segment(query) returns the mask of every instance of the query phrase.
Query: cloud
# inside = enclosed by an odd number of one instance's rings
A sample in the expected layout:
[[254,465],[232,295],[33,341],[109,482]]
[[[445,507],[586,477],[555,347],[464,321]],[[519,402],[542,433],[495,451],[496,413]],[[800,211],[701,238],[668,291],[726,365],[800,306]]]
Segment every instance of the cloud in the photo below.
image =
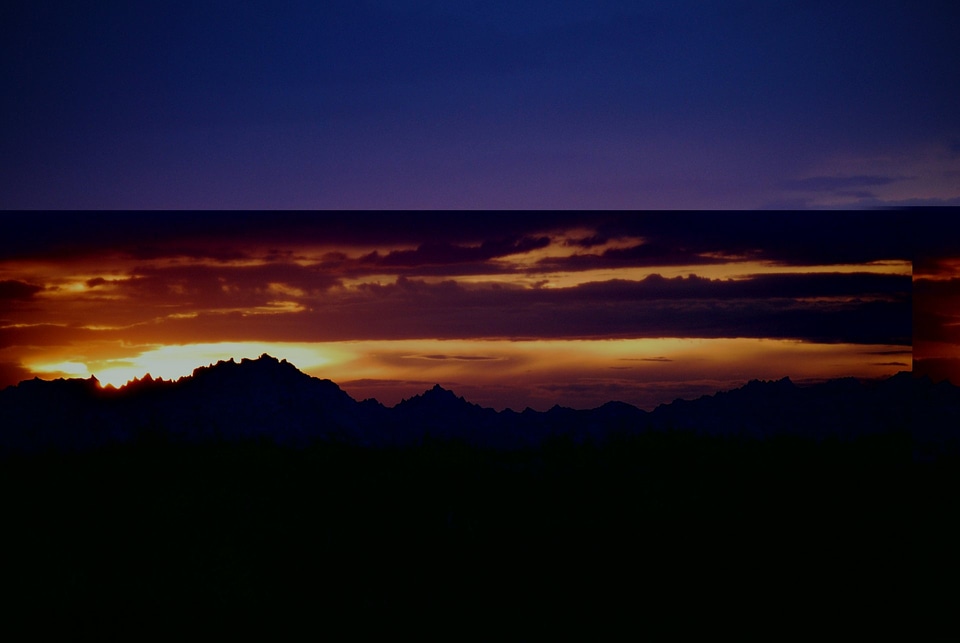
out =
[[872,192],[860,190],[839,190],[834,193],[838,196],[860,199],[876,199],[877,195]]
[[900,177],[873,175],[857,175],[853,176],[817,176],[783,182],[783,187],[790,190],[814,192],[835,192],[841,190],[847,190],[855,188],[885,186],[904,180],[904,177]]
[[[814,212],[741,212],[645,213],[641,216],[610,216],[597,220],[595,228],[598,234],[611,238],[643,238],[649,249],[632,251],[653,253],[654,248],[663,259],[673,253],[678,262],[697,257],[710,257],[716,262],[725,262],[724,257],[747,257],[754,260],[801,266],[862,263],[893,259],[910,260],[913,255],[913,240],[917,217],[906,212],[890,211],[848,212]],[[618,257],[637,261],[643,258],[624,253]]]
[[31,324],[0,327],[0,349],[18,346],[27,346],[32,348],[62,346],[68,346],[72,344],[84,344],[88,342],[95,342],[102,339],[113,339],[113,335],[117,335],[117,339],[122,339],[122,334],[126,330],[94,330],[90,328],[63,324]]
[[598,215],[575,213],[529,213],[519,217],[497,212],[486,213],[482,216],[452,216],[446,212],[370,212],[330,213],[324,216],[293,212],[207,212],[202,217],[182,212],[159,212],[143,217],[121,212],[92,212],[81,217],[54,213],[11,216],[4,219],[5,234],[0,239],[0,259],[43,259],[61,262],[87,257],[121,256],[143,260],[181,257],[225,262],[248,259],[261,250],[265,257],[289,259],[289,250],[312,247],[329,248],[352,248],[421,245],[425,244],[467,246],[488,244],[484,251],[495,251],[498,244],[505,245],[538,242],[552,231],[573,227],[596,219]]
[[568,239],[564,241],[564,245],[588,248],[606,244],[609,240],[608,238],[600,235],[592,235],[592,236]]
[[612,248],[604,251],[600,258],[610,264],[624,264],[636,266],[653,266],[686,265],[721,263],[725,260],[719,257],[706,257],[696,252],[689,251],[684,248],[655,243],[645,243],[625,248]]
[[[20,89],[7,103],[8,117],[22,125],[10,140],[11,158],[23,159],[5,184],[22,203],[126,204],[134,208],[163,204],[282,207],[299,204],[376,203],[479,204],[495,202],[564,203],[566,194],[547,201],[542,195],[592,169],[601,178],[636,182],[651,168],[660,172],[659,193],[684,194],[709,179],[696,161],[661,160],[661,149],[647,145],[649,130],[662,128],[681,156],[692,157],[688,145],[713,162],[706,171],[740,178],[729,189],[761,185],[815,164],[835,149],[869,148],[881,141],[927,138],[955,129],[953,52],[952,15],[926,7],[873,12],[866,3],[790,3],[767,8],[688,2],[669,3],[516,3],[416,3],[415,7],[382,2],[295,4],[262,17],[258,11],[216,12],[183,7],[180,20],[159,9],[124,12],[112,7],[59,22],[10,23],[6,47],[29,66],[8,66]],[[597,208],[632,201],[640,191],[612,190],[598,181],[597,196],[583,204]],[[512,163],[531,147],[556,160],[561,172]],[[491,177],[476,167],[484,163],[505,168]],[[99,43],[95,48],[70,47],[85,36]],[[179,82],[158,89],[155,78],[178,78]],[[54,98],[66,88],[74,99],[66,105]],[[630,150],[606,152],[608,140]],[[43,178],[57,189],[36,189]],[[125,73],[117,74],[116,60],[125,60]],[[763,176],[742,178],[758,166]]]
[[424,386],[429,387],[435,383],[428,380],[391,379],[375,378],[362,378],[360,379],[347,380],[337,383],[342,386],[362,387],[369,386],[392,385],[407,385]]
[[916,256],[912,265],[914,278],[927,277],[932,277],[944,275],[948,276],[956,273],[956,268],[951,265],[949,261],[942,257],[922,256]]
[[[643,239],[645,243],[575,256],[554,266],[545,261],[543,269],[578,269],[622,265],[671,265],[725,262],[738,255],[789,264],[854,263],[883,259],[911,258],[910,240],[918,218],[907,213],[881,211],[852,213],[792,212],[774,216],[767,212],[573,213],[531,213],[520,216],[496,213],[465,217],[433,212],[332,214],[321,217],[300,214],[212,213],[199,217],[167,212],[151,217],[134,217],[113,213],[93,213],[83,218],[49,215],[5,219],[6,234],[0,240],[0,259],[40,259],[64,264],[86,258],[125,257],[145,264],[175,257],[221,263],[258,259],[283,264],[312,247],[326,253],[318,267],[342,274],[364,274],[389,268],[398,271],[470,264],[473,274],[482,274],[490,259],[545,248],[561,233],[574,232],[574,247],[589,249],[611,240]],[[592,230],[593,234],[576,236],[576,230]]]
[[[955,277],[950,279],[931,279],[921,278],[914,281],[913,333],[915,346],[922,347],[924,351],[928,350],[928,344],[932,342],[960,345],[960,278]],[[945,274],[955,274],[955,269],[944,266]]]
[[488,361],[502,359],[496,357],[488,356],[466,355],[455,355],[433,354],[431,355],[412,355],[408,357],[432,360],[476,361]]
[[[853,292],[857,280],[838,275],[839,286],[824,280],[822,291],[811,287],[817,282],[786,275],[757,284],[689,278],[597,282],[570,288],[544,289],[465,287],[454,282],[433,283],[401,278],[390,284],[369,284],[350,292],[333,291],[309,309],[259,320],[238,312],[201,314],[191,318],[168,319],[123,330],[124,336],[145,341],[160,333],[166,340],[202,336],[206,342],[218,339],[240,340],[256,333],[262,339],[297,341],[327,341],[361,339],[468,338],[708,337],[767,337],[805,339],[811,341],[910,344],[911,307],[908,293],[899,292],[903,279],[880,280],[866,279],[865,284],[880,297],[831,296]],[[819,293],[830,295],[824,299],[796,299],[790,296]]]
[[[197,265],[135,268],[128,279],[114,280],[107,299],[90,292],[68,293],[56,302],[58,311],[84,323],[27,328],[8,328],[0,331],[0,343],[11,345],[66,343],[92,337],[143,343],[217,341],[332,341],[362,339],[483,338],[702,337],[770,337],[857,343],[910,343],[910,276],[864,273],[765,274],[737,280],[720,280],[694,276],[667,278],[655,274],[638,281],[620,279],[584,283],[567,288],[530,288],[493,282],[462,284],[452,279],[436,282],[401,276],[390,282],[341,287],[340,277],[314,265],[272,264],[249,267]],[[437,353],[425,359],[470,360],[483,354]]]
[[960,236],[960,220],[951,211],[941,212],[934,210],[918,212],[912,229],[912,241],[914,249],[914,268],[913,272],[915,276],[949,276],[960,275],[957,270],[960,265],[960,253],[956,239]]
[[44,289],[44,287],[17,280],[4,280],[0,282],[0,302],[18,300],[26,300]]
[[[131,273],[129,279],[115,282],[119,293],[140,302],[142,306],[167,314],[182,311],[197,312],[222,309],[233,310],[251,309],[275,304],[279,298],[297,301],[317,296],[341,283],[338,276],[310,266],[282,263],[246,266],[222,266],[196,265],[161,267],[137,267]],[[120,302],[118,306],[129,310],[129,302]]]
[[914,197],[879,199],[862,199],[851,205],[858,208],[943,208],[960,206],[960,196],[952,197],[919,197]]
[[777,198],[765,201],[760,204],[758,210],[780,210],[784,211],[813,210],[820,208],[812,197],[789,197],[787,198]]
[[[430,237],[423,223],[436,221],[441,240],[392,251],[389,243],[372,252],[370,246],[328,246],[309,252],[285,252],[282,244],[265,251],[281,261],[243,264],[175,260],[79,263],[74,271],[76,283],[53,280],[62,290],[36,298],[31,318],[19,310],[14,323],[50,320],[54,310],[63,323],[0,330],[0,345],[50,345],[97,339],[146,343],[216,341],[332,341],[362,339],[467,338],[778,337],[813,341],[910,343],[910,276],[860,273],[781,273],[726,280],[695,276],[667,278],[654,274],[640,280],[612,279],[569,287],[529,288],[525,265],[517,261],[517,283],[478,281],[476,275],[511,269],[508,262],[491,262],[512,253],[559,249],[563,239],[601,239],[619,246],[596,253],[553,259],[553,268],[610,267],[659,262],[722,262],[745,256],[789,265],[909,256],[909,217],[900,212],[804,216],[739,213],[734,216],[698,214],[565,213],[561,216],[479,217],[484,223],[442,223],[451,220],[419,215],[368,218],[361,212],[352,224],[328,227],[333,239],[347,239],[364,225],[382,221],[387,228],[371,233],[384,241]],[[262,219],[236,216],[236,226],[224,226],[224,235],[263,233],[263,243],[290,242],[292,233],[314,236],[307,220],[278,218],[277,231],[262,227]],[[204,240],[218,228],[207,223],[190,228],[200,235],[192,241],[158,231],[160,246]],[[467,361],[471,354],[435,352],[433,361]],[[21,278],[16,287],[22,295],[31,290],[28,278]],[[468,283],[455,279],[463,271],[476,271]],[[523,234],[494,234],[497,226]],[[365,275],[376,275],[378,282],[363,281]],[[69,274],[69,261],[58,274]]]
[[550,245],[550,238],[545,236],[534,238],[528,237],[490,241],[485,241],[477,246],[467,246],[444,243],[428,243],[420,245],[416,250],[402,250],[392,251],[382,257],[377,251],[361,258],[361,263],[368,263],[381,267],[407,267],[436,264],[453,264],[485,261],[490,259],[527,252]]
[[[805,322],[820,333],[833,334],[827,329],[831,322],[871,309],[878,317],[861,329],[847,327],[841,334],[848,338],[855,335],[870,336],[893,323],[898,337],[909,336],[909,300],[904,298],[882,301],[798,302],[788,297],[792,294],[808,295],[819,291],[805,287],[802,280],[790,275],[766,281],[759,289],[743,282],[716,281],[695,277],[667,279],[657,276],[637,282],[615,280],[585,284],[571,288],[529,290],[517,289],[467,289],[454,283],[432,284],[406,280],[392,287],[383,287],[367,305],[376,307],[379,301],[392,301],[394,320],[400,322],[409,313],[411,328],[417,323],[439,333],[458,333],[461,337],[478,336],[518,337],[675,336],[732,337],[737,336],[814,337],[801,328]],[[909,289],[909,282],[898,279],[893,282]],[[836,288],[833,292],[848,293],[846,288]],[[887,294],[899,292],[894,285]],[[789,329],[785,336],[780,328]]]
[[615,293],[619,298],[648,300],[663,299],[715,299],[727,301],[743,299],[781,299],[879,296],[905,299],[909,297],[911,281],[909,276],[866,273],[785,273],[754,275],[747,279],[729,280],[716,280],[693,275],[665,278],[658,274],[651,275],[639,281],[617,280],[584,283],[575,287],[584,299],[606,298]]

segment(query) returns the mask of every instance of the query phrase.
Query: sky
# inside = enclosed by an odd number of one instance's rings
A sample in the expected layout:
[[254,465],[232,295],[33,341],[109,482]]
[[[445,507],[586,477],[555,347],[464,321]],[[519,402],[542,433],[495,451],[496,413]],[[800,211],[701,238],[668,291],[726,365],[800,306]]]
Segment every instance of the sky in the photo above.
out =
[[473,209],[788,209],[960,204],[960,4],[946,0],[645,0],[517,0],[137,1],[12,0],[0,12],[0,208],[109,209]]
[[21,213],[0,215],[5,233],[0,239],[0,387],[31,378],[90,377],[115,386],[146,374],[171,380],[220,359],[254,358],[263,353],[286,359],[310,375],[333,380],[356,399],[375,398],[389,406],[439,384],[484,407],[545,410],[555,405],[589,409],[615,399],[649,409],[679,397],[691,398],[742,385],[752,379],[790,378],[801,384],[837,377],[880,378],[911,368],[916,280],[913,270],[916,213],[880,210],[851,212],[379,212],[127,212]]
[[913,373],[918,376],[927,376],[936,381],[949,380],[960,387],[960,240],[960,212],[951,212],[946,216],[922,218],[913,223],[915,238],[915,254],[913,270]]

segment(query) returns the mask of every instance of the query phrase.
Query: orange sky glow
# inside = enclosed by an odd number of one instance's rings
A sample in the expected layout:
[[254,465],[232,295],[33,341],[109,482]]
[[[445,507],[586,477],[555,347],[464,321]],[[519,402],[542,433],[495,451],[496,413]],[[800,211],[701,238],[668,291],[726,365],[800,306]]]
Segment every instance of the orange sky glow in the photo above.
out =
[[803,234],[821,240],[804,218],[796,235],[779,223],[748,238],[718,229],[729,220],[749,232],[734,216],[716,214],[685,227],[659,217],[647,231],[643,215],[632,218],[583,215],[504,223],[451,223],[435,232],[423,215],[412,215],[410,228],[394,225],[364,241],[364,226],[388,221],[383,218],[328,230],[316,216],[288,231],[261,217],[244,235],[217,234],[218,226],[155,237],[156,224],[123,222],[115,237],[97,248],[96,227],[67,236],[49,248],[15,249],[0,258],[0,387],[29,378],[90,377],[115,387],[145,374],[172,380],[218,360],[270,354],[288,360],[307,373],[335,381],[356,398],[374,397],[389,405],[439,383],[484,406],[545,409],[557,403],[585,409],[615,398],[649,409],[659,403],[741,385],[753,378],[813,381],[842,376],[877,378],[910,368],[909,306],[912,265],[908,253],[892,251],[885,236],[872,256],[835,241],[827,253],[803,244]]
[[264,353],[289,361],[308,374],[335,381],[356,399],[375,398],[390,406],[438,383],[488,407],[522,409],[527,406],[543,410],[559,402],[578,408],[596,407],[613,398],[650,408],[663,401],[663,394],[676,389],[702,389],[704,394],[752,379],[778,379],[788,375],[799,382],[852,375],[869,378],[886,376],[909,367],[910,349],[890,345],[810,344],[791,340],[662,338],[658,339],[509,341],[501,340],[399,340],[325,343],[237,342],[157,346],[129,358],[89,357],[82,353],[30,357],[25,366],[42,378],[96,376],[102,385],[120,386],[149,372],[154,378],[175,379],[191,373],[194,368],[221,360],[254,358]]
[[960,386],[960,259],[956,245],[955,217],[949,224],[946,219],[939,220],[939,225],[930,225],[922,232],[927,246],[918,252],[913,277],[913,371],[920,376],[928,376],[937,381],[947,379]]

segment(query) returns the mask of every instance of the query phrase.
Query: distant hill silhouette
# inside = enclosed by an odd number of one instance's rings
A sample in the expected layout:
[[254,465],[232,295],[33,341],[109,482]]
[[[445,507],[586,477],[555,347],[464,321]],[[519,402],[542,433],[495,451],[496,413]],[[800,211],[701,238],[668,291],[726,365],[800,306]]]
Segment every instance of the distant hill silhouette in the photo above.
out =
[[357,402],[331,381],[308,376],[284,360],[265,355],[257,359],[230,360],[195,369],[192,375],[173,381],[156,380],[148,375],[119,389],[101,388],[96,379],[28,380],[0,392],[0,412],[4,419],[0,437],[2,451],[69,450],[154,439],[192,442],[264,438],[282,444],[303,445],[320,440],[367,446],[396,446],[420,444],[425,440],[453,440],[476,446],[503,448],[534,446],[560,436],[575,443],[600,442],[618,436],[650,432],[682,431],[702,435],[750,438],[781,436],[850,440],[861,436],[908,431],[914,413],[922,426],[920,451],[928,455],[956,441],[944,426],[955,426],[960,412],[960,389],[901,373],[883,381],[866,383],[850,378],[804,387],[795,386],[788,378],[777,381],[752,381],[740,388],[691,400],[678,400],[647,412],[619,401],[586,411],[555,406],[548,411],[499,412],[473,404],[438,385],[389,409],[374,400]]
[[[699,640],[729,632],[737,639],[788,640],[834,634],[837,639],[868,640],[890,631],[908,602],[902,579],[909,568],[914,575],[917,621],[928,634],[950,629],[958,592],[940,592],[937,581],[956,566],[955,502],[960,470],[948,456],[960,408],[960,389],[902,373],[875,383],[846,379],[799,387],[789,380],[754,381],[734,390],[662,405],[649,413],[618,401],[587,410],[501,411],[477,406],[439,385],[389,408],[374,400],[356,401],[332,382],[306,375],[288,363],[265,355],[254,360],[220,362],[173,382],[144,377],[116,390],[87,380],[26,381],[0,392],[0,495],[5,617],[36,627],[94,620],[99,633],[121,614],[135,615],[140,629],[162,624],[182,632],[198,609],[221,631],[247,633],[246,619],[262,614],[271,622],[332,639],[383,638],[404,630],[418,633],[418,640]],[[905,555],[907,524],[924,545]],[[911,421],[915,422],[914,461],[909,460]],[[919,630],[904,640],[926,640]]]

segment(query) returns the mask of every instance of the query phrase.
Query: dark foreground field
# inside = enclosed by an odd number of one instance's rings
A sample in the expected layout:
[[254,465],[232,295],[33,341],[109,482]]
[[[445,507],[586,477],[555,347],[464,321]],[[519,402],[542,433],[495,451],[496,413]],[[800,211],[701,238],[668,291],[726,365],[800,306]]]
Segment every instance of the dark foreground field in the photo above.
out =
[[912,588],[905,524],[918,524],[910,504],[909,435],[875,436],[848,443],[787,438],[756,441],[656,433],[621,439],[601,447],[554,440],[535,450],[505,452],[439,442],[395,450],[324,444],[296,450],[265,442],[195,445],[148,441],[86,453],[9,456],[0,469],[2,584],[5,621],[31,625],[108,628],[134,620],[129,636],[185,627],[198,616],[222,631],[257,622],[335,637],[406,633],[445,640],[683,638],[692,635],[758,636],[771,640],[810,635],[857,640],[904,625],[913,594],[935,567],[921,561]]

